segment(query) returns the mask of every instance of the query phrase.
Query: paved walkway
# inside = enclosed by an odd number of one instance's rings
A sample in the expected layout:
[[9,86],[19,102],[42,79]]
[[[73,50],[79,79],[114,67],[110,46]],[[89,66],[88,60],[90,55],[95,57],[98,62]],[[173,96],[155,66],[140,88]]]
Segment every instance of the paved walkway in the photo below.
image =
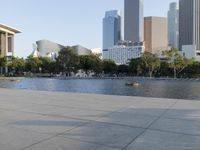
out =
[[200,150],[200,101],[173,100],[167,99],[145,98],[135,97],[113,96],[98,95],[78,94],[50,92],[44,92],[20,90],[16,90],[0,89],[0,149],[5,150]]

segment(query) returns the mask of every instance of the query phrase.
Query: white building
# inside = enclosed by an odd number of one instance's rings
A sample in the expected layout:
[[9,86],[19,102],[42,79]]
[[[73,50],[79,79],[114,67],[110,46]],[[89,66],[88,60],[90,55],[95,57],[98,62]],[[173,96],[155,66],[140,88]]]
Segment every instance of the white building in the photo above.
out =
[[145,50],[144,46],[125,46],[121,45],[123,46],[115,46],[106,50],[104,54],[104,58],[102,59],[108,59],[113,60],[116,64],[121,65],[129,63],[130,60],[132,59],[141,57]]
[[89,55],[93,52],[91,50],[80,45],[76,45],[71,47],[74,48],[76,54],[80,56],[81,55]]
[[184,45],[182,46],[182,50],[183,56],[184,56],[189,59],[193,59],[197,61],[200,61],[200,51],[196,50],[196,48],[197,50],[196,45]]
[[91,53],[96,54],[102,54],[102,49],[100,48],[94,48],[90,50],[93,52]]
[[53,55],[57,55],[58,56],[59,51],[60,51],[65,48],[65,46],[60,44],[58,44],[54,42],[44,39],[42,40],[36,41],[37,48],[36,49],[38,50],[39,54],[39,56],[46,57],[50,57],[50,59]]
[[[35,57],[40,57],[38,56],[44,57],[48,57],[52,59],[53,60],[55,60],[61,50],[67,47],[67,46],[62,45],[45,39],[37,41],[36,42],[36,46],[34,43],[33,50],[33,51],[31,55]],[[74,53],[76,53],[78,55],[89,55],[93,52],[91,50],[84,47],[80,45],[76,45],[74,46],[70,46],[74,49]]]

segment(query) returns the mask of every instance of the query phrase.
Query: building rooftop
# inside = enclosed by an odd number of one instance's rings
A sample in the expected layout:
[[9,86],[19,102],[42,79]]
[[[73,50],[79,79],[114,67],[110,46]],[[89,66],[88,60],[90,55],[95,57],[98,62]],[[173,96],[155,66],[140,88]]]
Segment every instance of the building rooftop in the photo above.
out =
[[143,18],[156,18],[167,19],[167,17],[159,16],[146,16]]
[[21,33],[21,31],[17,29],[7,25],[0,23],[0,28],[3,28],[11,31],[15,33]]
[[45,39],[41,39],[41,40],[36,41],[36,43],[43,43],[43,42],[47,43],[56,44],[64,48],[65,47],[67,47],[63,45],[49,40]]

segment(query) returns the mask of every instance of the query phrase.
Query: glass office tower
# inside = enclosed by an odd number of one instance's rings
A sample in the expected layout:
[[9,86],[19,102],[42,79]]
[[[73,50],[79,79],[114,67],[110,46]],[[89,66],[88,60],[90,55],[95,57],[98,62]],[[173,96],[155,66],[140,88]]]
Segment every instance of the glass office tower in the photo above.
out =
[[107,59],[106,53],[108,49],[108,48],[112,48],[115,44],[116,46],[119,40],[120,42],[121,38],[121,18],[120,11],[116,10],[111,10],[113,11],[108,11],[105,13],[105,17],[103,19],[103,58],[106,59]]
[[173,47],[178,48],[178,44],[179,28],[179,13],[178,6],[176,2],[172,2],[174,3],[170,3],[170,8],[168,12],[168,42],[169,46]]

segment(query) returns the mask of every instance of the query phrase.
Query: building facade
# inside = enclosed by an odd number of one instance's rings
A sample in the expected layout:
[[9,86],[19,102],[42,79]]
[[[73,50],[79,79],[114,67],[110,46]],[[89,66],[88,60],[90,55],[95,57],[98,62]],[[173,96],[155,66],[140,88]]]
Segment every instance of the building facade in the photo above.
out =
[[111,10],[113,11],[108,11],[105,13],[105,17],[103,19],[103,58],[105,57],[107,56],[105,56],[108,49],[109,48],[113,47],[113,46],[117,45],[118,41],[121,40],[121,20],[120,11],[116,10]]
[[145,47],[145,51],[155,54],[161,54],[163,50],[168,50],[168,35],[167,22],[167,18],[163,17],[154,17],[150,16],[152,17],[145,17],[144,20],[144,35]]
[[115,46],[111,48],[107,49],[106,54],[104,59],[108,59],[113,60],[116,64],[121,65],[127,64],[129,63],[131,59],[138,58],[140,58],[144,52],[145,50],[144,46],[126,46],[120,45],[122,46]]
[[[32,54],[30,55],[38,57],[40,56],[43,57],[48,57],[52,59],[53,61],[58,56],[59,52],[60,51],[65,48],[68,47],[45,39],[42,40],[36,41],[36,46],[34,46],[34,49]],[[78,55],[88,55],[92,53],[91,50],[88,49],[80,45],[76,45],[74,46],[70,46],[74,49],[74,53],[76,53]]]
[[92,51],[91,50],[80,45],[76,45],[71,47],[74,49],[76,54],[80,56],[81,55],[88,55],[92,54]]
[[196,55],[193,57],[198,56],[200,56],[200,23],[200,0],[179,0],[179,50],[183,51],[183,46],[184,48],[184,51],[188,51],[185,48],[190,47],[196,47]]
[[66,47],[64,46],[51,41],[44,39],[42,40],[36,41],[37,49],[39,53],[39,56],[44,57],[50,57],[53,61],[58,55],[59,51],[60,51]]
[[21,33],[20,31],[9,26],[2,24],[0,24],[0,57],[9,57],[14,56],[14,37],[16,33]]
[[168,42],[169,46],[176,48],[178,48],[179,28],[179,13],[178,4],[175,2],[171,3],[170,2],[170,7],[168,13]]
[[144,38],[143,37],[144,21],[143,14],[143,0],[124,0],[124,40],[129,41],[131,41],[134,45],[134,43],[143,42]]
[[112,10],[114,11],[108,11],[105,13],[105,17],[103,19],[103,49],[107,49],[114,46],[114,44],[115,46],[120,39],[121,41],[121,20],[120,11],[116,10]]

